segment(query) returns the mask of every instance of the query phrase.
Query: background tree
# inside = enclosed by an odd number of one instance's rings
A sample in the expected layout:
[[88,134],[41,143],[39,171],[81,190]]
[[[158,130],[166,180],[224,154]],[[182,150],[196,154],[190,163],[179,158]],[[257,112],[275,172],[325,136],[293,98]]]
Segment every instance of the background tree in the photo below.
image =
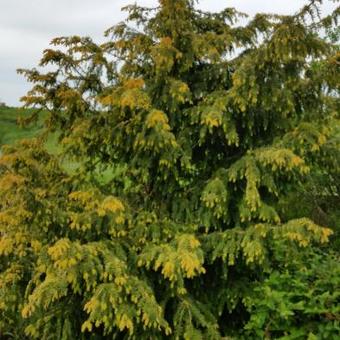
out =
[[[0,162],[0,226],[1,230],[0,331],[11,337],[70,339],[123,338],[148,339],[152,338],[219,339],[226,336],[241,338],[285,337],[289,338],[323,337],[325,333],[320,324],[326,325],[328,338],[336,337],[339,328],[338,279],[326,269],[325,255],[332,257],[333,269],[338,268],[338,253],[326,255],[314,245],[327,242],[333,230],[318,225],[300,212],[294,217],[286,203],[317,169],[329,169],[336,175],[336,130],[338,126],[338,73],[339,57],[335,44],[321,37],[322,29],[336,22],[338,11],[323,19],[319,17],[319,1],[313,1],[293,16],[258,14],[244,26],[237,26],[237,19],[245,15],[230,7],[219,13],[207,13],[197,10],[191,0],[160,0],[157,9],[127,6],[128,20],[106,31],[108,41],[101,45],[77,36],[56,38],[51,43],[56,47],[45,51],[40,66],[53,65],[54,71],[42,73],[35,69],[20,71],[35,85],[24,99],[25,104],[49,111],[45,124],[47,133],[58,131],[63,151],[59,156],[49,155],[43,148],[44,133],[40,140],[25,141],[14,147],[6,147]],[[321,289],[313,291],[325,298],[322,308],[316,308],[320,300],[311,298],[305,303],[313,276]],[[75,173],[67,173],[62,167],[62,157],[74,158],[80,166]],[[299,313],[299,323],[293,319]]]

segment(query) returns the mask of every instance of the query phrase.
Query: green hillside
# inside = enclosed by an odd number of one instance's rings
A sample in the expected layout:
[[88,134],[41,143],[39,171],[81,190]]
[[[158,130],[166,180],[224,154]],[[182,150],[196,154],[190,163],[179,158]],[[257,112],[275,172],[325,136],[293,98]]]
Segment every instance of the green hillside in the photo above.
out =
[[11,144],[20,139],[25,138],[30,138],[36,136],[41,130],[41,126],[40,124],[33,126],[27,127],[23,127],[19,126],[18,121],[18,117],[28,117],[32,113],[33,109],[25,109],[10,107],[0,107],[0,145],[7,144]]
[[[0,156],[1,154],[1,146],[8,144],[13,144],[22,139],[37,137],[43,130],[44,113],[41,117],[38,123],[32,123],[29,127],[24,127],[19,124],[20,118],[27,118],[35,111],[32,109],[27,109],[11,107],[0,107]],[[57,141],[58,133],[49,134],[49,136],[45,145],[48,152],[51,153],[56,154],[60,152],[61,148]],[[71,174],[75,173],[79,167],[79,163],[66,157],[63,157],[62,166],[64,170]],[[105,170],[98,168],[96,173],[95,171],[97,180],[101,182],[108,182],[112,176],[112,169],[108,166]]]
[[[44,115],[42,115],[38,123],[33,123],[28,126],[21,126],[19,123],[20,118],[27,118],[35,111],[32,109],[28,109],[12,107],[0,107],[0,154],[1,152],[1,146],[7,144],[12,144],[22,139],[27,139],[35,137],[39,135],[43,130],[43,123]],[[50,134],[50,135],[46,143],[46,147],[48,151],[52,153],[56,153],[61,148],[57,146],[57,134]],[[69,165],[66,166],[69,168]]]

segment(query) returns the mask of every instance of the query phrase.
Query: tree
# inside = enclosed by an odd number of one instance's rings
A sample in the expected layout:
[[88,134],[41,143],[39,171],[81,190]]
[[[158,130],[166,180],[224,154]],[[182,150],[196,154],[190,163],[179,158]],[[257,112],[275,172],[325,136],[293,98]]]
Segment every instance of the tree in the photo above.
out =
[[[318,17],[319,1],[312,1],[294,16],[258,14],[244,26],[237,26],[237,19],[245,15],[230,7],[219,13],[206,13],[196,9],[192,0],[159,0],[159,8],[151,9],[134,5],[126,7],[128,20],[106,31],[107,42],[99,46],[90,39],[76,36],[56,38],[51,42],[55,47],[44,52],[40,66],[52,65],[55,69],[45,73],[35,70],[20,70],[35,85],[23,100],[26,105],[38,108],[31,120],[38,117],[41,109],[50,112],[45,123],[47,133],[58,131],[62,155],[50,155],[43,149],[44,134],[38,139],[6,147],[0,162],[0,259],[1,333],[15,338],[62,339],[132,338],[139,339],[220,339],[225,336],[248,337],[294,335],[290,322],[277,325],[261,316],[261,305],[256,299],[256,291],[268,301],[268,291],[276,271],[303,269],[303,257],[315,247],[328,241],[332,230],[305,217],[290,220],[284,202],[299,186],[308,181],[308,174],[323,161],[331,167],[333,154],[328,147],[337,125],[338,86],[337,77],[339,58],[334,44],[321,37],[321,28],[333,26],[339,11],[323,19]],[[320,332],[314,325],[329,316],[330,334],[336,334],[337,310],[323,310],[301,321],[302,337]],[[64,157],[76,160],[79,168],[74,172],[67,172],[63,167]],[[280,276],[279,282],[285,284],[287,276]],[[279,317],[292,317],[291,313],[281,313]]]

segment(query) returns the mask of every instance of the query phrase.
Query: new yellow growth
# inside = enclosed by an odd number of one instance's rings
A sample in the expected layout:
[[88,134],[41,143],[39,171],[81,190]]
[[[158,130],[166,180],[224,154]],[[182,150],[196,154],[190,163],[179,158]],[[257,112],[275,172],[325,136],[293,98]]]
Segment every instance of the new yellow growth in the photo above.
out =
[[297,232],[288,232],[286,235],[290,240],[297,241],[301,247],[305,247],[309,244],[309,240],[301,234]]
[[124,87],[128,89],[140,89],[144,87],[145,83],[143,79],[139,78],[134,78],[136,79],[129,79],[124,83]]
[[159,124],[163,126],[168,126],[168,118],[164,112],[160,110],[152,110],[148,115],[146,119],[146,124],[148,128],[152,128]]
[[5,237],[2,237],[0,240],[0,255],[4,255],[6,256],[12,253],[14,249],[14,243],[13,239]]
[[99,209],[101,212],[104,211],[106,212],[107,211],[115,213],[119,212],[123,212],[125,209],[123,203],[118,199],[114,197],[110,196],[110,197],[105,198],[103,202],[101,204]]
[[198,248],[200,245],[200,241],[197,239],[193,237],[191,239],[190,237],[189,243],[191,248],[194,249]]
[[61,239],[53,246],[48,249],[48,254],[51,256],[52,260],[56,260],[64,256],[66,252],[70,249],[71,245],[70,241],[67,239]]
[[33,240],[32,242],[31,240],[31,246],[34,252],[37,253],[41,250],[42,246],[42,243],[41,242],[37,240]]
[[165,278],[169,278],[169,280],[173,280],[175,277],[174,273],[175,271],[175,267],[173,262],[168,261],[168,262],[165,263],[162,270],[162,274],[163,274]]
[[329,241],[329,237],[333,234],[333,231],[331,229],[327,228],[322,228],[321,231],[321,236],[320,241],[321,243],[325,243]]
[[131,319],[125,314],[121,315],[117,315],[116,317],[116,321],[118,328],[122,331],[125,329],[129,330],[130,334],[133,332],[133,323]]
[[222,116],[220,112],[214,111],[209,112],[209,113],[202,115],[201,122],[204,125],[206,125],[211,128],[216,127],[218,127],[222,125]]
[[82,205],[88,209],[92,209],[97,203],[97,201],[94,196],[94,193],[90,192],[77,191],[69,194],[69,198],[72,200],[80,202]]
[[11,188],[19,186],[25,181],[24,177],[10,173],[6,173],[8,174],[3,175],[0,180],[0,189],[4,191],[10,190]]
[[91,322],[88,320],[86,321],[82,324],[81,331],[84,332],[88,330],[90,332],[91,332],[93,327]]
[[123,107],[127,107],[131,109],[141,108],[144,109],[148,109],[150,106],[150,101],[146,94],[146,93],[139,89],[135,88],[131,89],[129,89],[124,92],[121,97],[120,101],[120,105]]
[[13,226],[12,227],[20,223],[20,222],[21,221],[16,218],[12,216],[14,215],[4,212],[0,212],[0,225],[3,225],[7,227],[9,226]]
[[116,277],[114,281],[118,286],[122,286],[126,284],[127,282],[127,277],[125,276],[119,276],[117,277]]
[[292,164],[297,167],[302,165],[304,164],[303,160],[299,157],[297,156],[293,156],[291,160]]
[[204,274],[206,270],[202,267],[200,262],[198,258],[189,253],[186,253],[182,255],[181,260],[181,266],[185,272],[185,274],[187,278],[191,278],[200,273]]
[[168,47],[172,46],[172,39],[169,37],[163,37],[161,40],[160,45],[165,46],[163,47]]

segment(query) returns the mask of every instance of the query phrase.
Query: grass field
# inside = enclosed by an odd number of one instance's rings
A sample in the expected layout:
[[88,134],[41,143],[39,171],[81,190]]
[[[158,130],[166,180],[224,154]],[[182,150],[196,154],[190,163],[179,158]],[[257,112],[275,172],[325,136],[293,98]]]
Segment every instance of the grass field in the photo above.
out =
[[[28,127],[21,127],[18,123],[18,117],[28,117],[33,113],[33,109],[27,109],[8,107],[0,107],[0,156],[1,154],[1,146],[7,144],[12,144],[21,139],[37,137],[43,130],[43,124],[42,120],[36,124],[32,124]],[[61,151],[61,147],[57,143],[58,134],[51,134],[47,140],[45,145],[47,150],[52,154],[56,154]],[[109,168],[104,171],[96,170],[96,177],[98,181],[106,182],[110,180],[112,176],[113,170]],[[75,173],[77,170],[80,164],[72,160],[63,159],[62,166],[69,173]]]
[[6,107],[0,107],[0,145],[7,144],[12,144],[16,141],[25,138],[31,138],[35,136],[42,130],[42,126],[39,124],[25,128],[24,127],[20,127],[18,123],[17,124],[18,117],[28,117],[33,111],[29,109],[25,109]]
[[[12,144],[21,139],[37,137],[43,130],[43,124],[42,119],[37,123],[32,124],[28,127],[23,127],[19,125],[18,120],[20,118],[27,118],[33,113],[33,109],[27,109],[11,107],[0,107],[0,154],[1,152],[1,146],[5,144]],[[57,153],[60,149],[57,145],[57,133],[49,137],[45,145],[48,151],[52,153]]]
[[[7,144],[13,144],[17,141],[23,139],[27,139],[36,137],[43,132],[43,118],[27,127],[22,127],[18,122],[19,118],[27,118],[33,113],[33,109],[26,109],[10,107],[0,107],[0,156],[1,154],[1,146]],[[58,134],[51,134],[46,141],[45,146],[48,151],[53,154],[57,154],[61,149],[57,142]],[[64,166],[66,170],[71,170],[75,167],[76,163],[72,162],[65,162]]]

